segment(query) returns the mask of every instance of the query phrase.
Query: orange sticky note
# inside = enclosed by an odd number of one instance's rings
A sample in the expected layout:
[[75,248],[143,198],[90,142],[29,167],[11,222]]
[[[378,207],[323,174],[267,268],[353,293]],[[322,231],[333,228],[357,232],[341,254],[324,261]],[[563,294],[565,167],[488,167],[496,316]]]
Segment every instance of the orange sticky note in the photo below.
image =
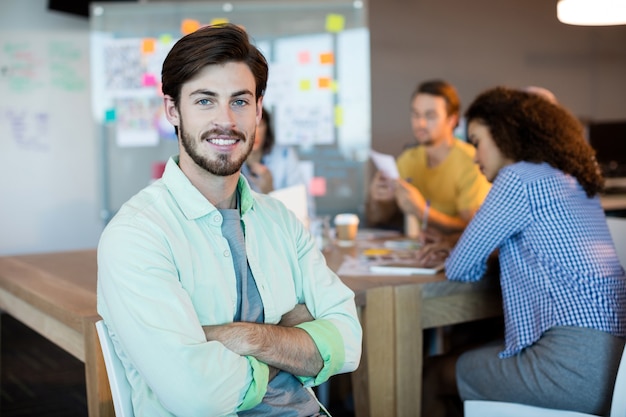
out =
[[302,51],[298,53],[298,63],[302,64],[306,64],[310,63],[311,60],[310,53],[309,51]]
[[312,177],[309,183],[309,192],[312,196],[317,197],[326,195],[327,191],[326,178],[322,177]]
[[302,79],[304,80],[300,80],[299,85],[301,91],[307,91],[311,89],[311,81],[308,79]]
[[343,15],[335,14],[328,14],[326,17],[326,31],[335,33],[343,30],[345,26],[345,19]]
[[328,89],[331,85],[331,78],[329,77],[319,77],[318,80],[318,88],[323,89]]
[[142,53],[147,54],[149,54],[154,53],[155,49],[156,40],[152,38],[145,38],[142,42]]
[[332,52],[329,52],[325,53],[321,53],[319,57],[320,59],[320,63],[323,64],[329,65],[334,64],[334,55]]
[[158,82],[154,74],[148,73],[147,73],[143,75],[142,80],[142,85],[145,86],[156,86]]
[[181,24],[181,32],[184,36],[185,35],[195,32],[201,26],[199,21],[191,19],[184,19]]

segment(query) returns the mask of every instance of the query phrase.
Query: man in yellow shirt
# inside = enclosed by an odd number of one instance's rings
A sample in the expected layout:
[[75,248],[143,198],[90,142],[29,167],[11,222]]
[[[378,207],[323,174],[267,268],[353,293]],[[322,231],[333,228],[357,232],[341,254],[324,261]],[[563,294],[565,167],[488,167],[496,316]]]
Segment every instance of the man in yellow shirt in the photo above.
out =
[[368,225],[373,226],[399,227],[402,223],[405,215],[413,215],[422,220],[428,210],[428,227],[447,234],[461,232],[469,222],[482,203],[491,186],[474,162],[474,148],[469,144],[454,137],[453,132],[459,121],[460,103],[456,89],[447,82],[440,80],[429,80],[418,85],[411,98],[411,125],[418,146],[405,150],[396,160],[400,178],[395,180],[387,177],[380,171],[376,172],[370,185],[366,210]]

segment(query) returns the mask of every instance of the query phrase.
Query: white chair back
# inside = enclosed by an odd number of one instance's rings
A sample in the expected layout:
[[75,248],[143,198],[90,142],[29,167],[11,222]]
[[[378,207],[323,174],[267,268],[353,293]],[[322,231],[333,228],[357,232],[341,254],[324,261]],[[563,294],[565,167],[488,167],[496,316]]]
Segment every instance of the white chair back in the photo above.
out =
[[134,415],[131,398],[131,387],[126,377],[123,365],[116,353],[106,325],[102,319],[95,323],[106,368],[114,406],[115,413],[116,417],[134,417]]
[[626,218],[612,217],[608,216],[606,219],[618,256],[623,267],[626,268]]

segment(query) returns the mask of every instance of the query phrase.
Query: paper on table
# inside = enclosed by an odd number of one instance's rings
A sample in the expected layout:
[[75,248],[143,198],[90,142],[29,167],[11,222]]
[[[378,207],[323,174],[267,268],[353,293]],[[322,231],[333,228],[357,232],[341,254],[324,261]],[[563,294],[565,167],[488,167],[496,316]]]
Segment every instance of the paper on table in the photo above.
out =
[[371,158],[375,165],[377,169],[390,179],[395,179],[399,178],[399,174],[396,163],[395,158],[391,155],[381,153],[371,150],[370,153]]
[[268,194],[282,202],[289,209],[294,212],[297,218],[300,219],[308,228],[308,210],[307,191],[305,185],[296,185],[294,186],[288,187],[272,191]]
[[374,265],[370,266],[370,272],[375,273],[381,274],[400,275],[430,275],[435,274],[443,270],[444,266],[443,264],[430,268],[413,266],[405,264],[384,264],[382,265]]

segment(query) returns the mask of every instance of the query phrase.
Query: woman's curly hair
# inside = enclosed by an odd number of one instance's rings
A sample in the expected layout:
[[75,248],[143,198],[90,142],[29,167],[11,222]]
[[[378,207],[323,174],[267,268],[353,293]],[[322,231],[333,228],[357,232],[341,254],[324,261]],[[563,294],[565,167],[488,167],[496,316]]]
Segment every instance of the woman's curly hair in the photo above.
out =
[[539,95],[515,89],[499,86],[481,93],[473,102],[465,113],[468,126],[471,121],[477,121],[487,126],[495,143],[504,156],[516,161],[524,161],[538,163],[544,162],[576,178],[590,198],[603,190],[604,180],[595,157],[595,152],[585,139],[583,126],[575,116],[562,106],[549,101]]

